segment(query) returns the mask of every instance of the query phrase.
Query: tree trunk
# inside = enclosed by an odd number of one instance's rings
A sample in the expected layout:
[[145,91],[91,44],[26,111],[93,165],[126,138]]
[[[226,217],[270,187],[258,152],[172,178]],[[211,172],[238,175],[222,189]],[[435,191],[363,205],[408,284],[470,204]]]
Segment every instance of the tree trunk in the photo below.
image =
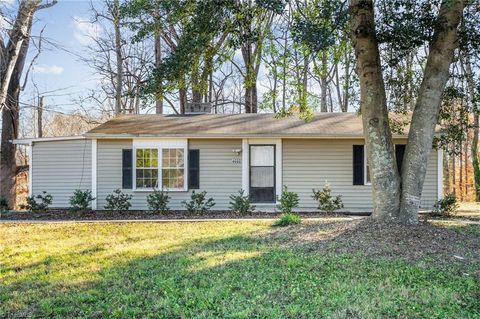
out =
[[308,56],[304,58],[304,66],[302,74],[302,82],[301,107],[305,109],[306,110],[308,102],[307,100],[308,98],[308,78],[309,62],[309,58]]
[[252,86],[251,91],[252,89],[252,113],[258,113],[258,99],[257,88],[256,81],[255,81]]
[[39,98],[39,103],[37,111],[37,137],[39,138],[43,137],[43,117],[44,97],[42,96],[40,97]]
[[418,212],[420,205],[421,194],[424,182],[428,159],[431,151],[434,132],[437,121],[444,89],[449,76],[449,69],[457,43],[457,29],[463,12],[464,4],[463,0],[455,0],[450,2],[442,2],[438,18],[438,23],[430,47],[423,79],[413,114],[402,169],[402,188],[400,212],[401,222],[410,224],[418,222]]
[[180,114],[185,114],[187,99],[187,92],[186,88],[180,88],[179,91],[180,112]]
[[252,113],[252,93],[253,95],[252,88],[249,86],[245,86],[245,98],[244,96],[245,102],[245,113]]
[[[162,57],[161,46],[161,39],[160,32],[155,33],[155,64],[156,68],[159,68],[161,64]],[[158,84],[157,82],[156,104],[156,114],[163,114],[163,86],[161,81],[160,80]]]
[[464,62],[466,78],[469,95],[470,103],[472,103],[473,121],[473,136],[471,144],[471,153],[474,176],[475,197],[475,201],[480,202],[480,166],[478,153],[479,131],[479,117],[478,102],[475,102],[475,86],[473,77],[473,73],[469,57],[465,56]]
[[7,47],[6,48],[2,47],[0,52],[2,63],[0,64],[1,68],[0,77],[0,111],[4,108],[7,103],[7,97],[11,80],[18,61],[21,57],[21,50],[25,42],[28,42],[30,33],[32,17],[41,1],[39,0],[21,0],[17,16],[11,32]]
[[344,97],[343,96],[342,112],[348,112],[349,99],[350,95],[349,88],[350,90],[350,61],[348,52],[346,49],[345,56],[345,69],[343,93]]
[[27,22],[27,28],[26,32],[27,40],[22,43],[15,66],[11,75],[7,93],[6,106],[2,112],[2,128],[1,137],[0,160],[0,195],[6,198],[10,207],[14,208],[16,203],[15,181],[16,177],[16,145],[9,141],[18,138],[19,126],[19,105],[20,81],[29,47],[29,37],[33,19],[33,14]]
[[327,59],[326,52],[322,52],[321,55],[321,73],[320,80],[321,100],[320,102],[321,106],[321,112],[328,112],[327,101],[327,84],[328,86],[327,79],[328,75],[327,74]]
[[115,114],[117,115],[122,113],[122,96],[123,74],[123,61],[121,49],[122,49],[120,25],[120,7],[119,0],[114,0],[114,18],[113,25],[114,23],[115,41],[116,67],[116,72],[115,99]]
[[374,11],[372,1],[352,0],[350,5],[351,19],[351,34],[357,60],[357,72],[360,80],[361,98],[360,105],[362,117],[368,164],[369,163],[373,197],[373,210],[372,217],[381,220],[397,220],[400,196],[400,183],[396,165],[386,103],[385,88],[383,79],[379,53],[374,24]]

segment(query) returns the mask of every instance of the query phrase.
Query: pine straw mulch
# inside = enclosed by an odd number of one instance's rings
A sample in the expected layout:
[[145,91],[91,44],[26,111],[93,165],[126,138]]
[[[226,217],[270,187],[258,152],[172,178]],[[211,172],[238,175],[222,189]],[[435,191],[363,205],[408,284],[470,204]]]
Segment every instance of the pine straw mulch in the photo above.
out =
[[286,229],[275,229],[270,234],[272,239],[280,240],[284,244],[290,246],[304,245],[308,251],[320,251],[330,254],[360,254],[366,257],[377,259],[399,259],[409,263],[428,265],[433,265],[437,267],[459,265],[461,269],[469,269],[474,271],[476,276],[480,279],[480,224],[468,224],[464,222],[422,222],[417,225],[409,226],[382,223],[374,221],[369,218],[364,219],[348,221],[312,222],[307,221],[300,225],[291,226]]

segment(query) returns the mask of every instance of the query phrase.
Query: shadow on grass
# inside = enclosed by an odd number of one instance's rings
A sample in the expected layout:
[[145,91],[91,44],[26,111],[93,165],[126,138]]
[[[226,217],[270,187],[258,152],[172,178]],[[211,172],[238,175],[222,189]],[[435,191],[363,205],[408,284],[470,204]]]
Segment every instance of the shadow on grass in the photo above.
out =
[[[301,227],[232,236],[220,239],[191,240],[164,253],[141,257],[100,269],[95,280],[73,284],[67,284],[49,279],[47,269],[44,277],[20,280],[3,287],[3,303],[25,292],[30,298],[25,306],[8,312],[0,312],[0,317],[24,317],[147,318],[253,318],[308,318],[331,317],[341,318],[372,317],[470,317],[478,315],[478,283],[471,277],[449,271],[441,272],[434,268],[414,265],[398,260],[374,259],[362,254],[347,250],[333,253],[326,250],[314,250],[320,242],[334,244],[342,237],[356,236],[355,230],[364,226],[360,224],[331,233],[333,225],[306,224]],[[303,246],[287,245],[289,238],[295,240],[312,240]],[[82,252],[94,255],[104,250],[93,247]],[[315,238],[315,234],[326,231],[326,236]],[[47,263],[61,262],[54,258]]]

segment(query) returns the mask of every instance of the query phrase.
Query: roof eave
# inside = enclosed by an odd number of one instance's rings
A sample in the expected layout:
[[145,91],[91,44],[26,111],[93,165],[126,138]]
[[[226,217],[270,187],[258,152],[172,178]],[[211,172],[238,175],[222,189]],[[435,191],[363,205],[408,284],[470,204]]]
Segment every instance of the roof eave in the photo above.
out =
[[[89,133],[85,134],[85,138],[108,139],[120,139],[149,138],[208,138],[217,139],[221,138],[228,139],[255,138],[301,138],[324,139],[364,139],[363,135],[351,134],[338,135],[338,134],[333,135],[323,134],[322,135],[316,134],[193,134],[195,135],[189,134],[117,134],[95,133]],[[407,138],[407,135],[393,135],[393,138]]]
[[77,140],[83,139],[87,138],[83,135],[79,135],[77,136],[73,136],[53,137],[31,138],[26,138],[10,140],[11,143],[17,145],[30,145],[35,142],[45,142],[56,141]]

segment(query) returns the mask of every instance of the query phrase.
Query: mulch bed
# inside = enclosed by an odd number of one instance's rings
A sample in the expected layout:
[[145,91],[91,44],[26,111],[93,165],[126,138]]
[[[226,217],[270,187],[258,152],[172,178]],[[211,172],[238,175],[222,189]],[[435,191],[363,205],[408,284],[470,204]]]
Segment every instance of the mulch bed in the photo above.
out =
[[[52,210],[45,212],[32,212],[20,211],[1,213],[0,220],[50,220],[54,221],[83,220],[87,221],[96,220],[141,220],[186,219],[215,219],[250,218],[276,218],[280,216],[280,213],[258,211],[247,215],[240,215],[230,211],[213,211],[203,215],[191,214],[185,211],[172,211],[167,214],[154,213],[150,211],[123,211],[125,212],[112,211],[71,212],[63,210]],[[335,214],[315,213],[300,213],[301,217],[305,218],[326,217],[344,217],[348,214],[339,213]]]

